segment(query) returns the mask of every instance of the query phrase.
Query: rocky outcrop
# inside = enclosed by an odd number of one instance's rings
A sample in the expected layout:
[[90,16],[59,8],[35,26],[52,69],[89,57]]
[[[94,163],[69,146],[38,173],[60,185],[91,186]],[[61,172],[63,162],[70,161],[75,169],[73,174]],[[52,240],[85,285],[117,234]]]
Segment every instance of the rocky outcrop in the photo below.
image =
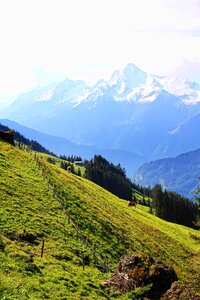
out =
[[151,299],[158,299],[170,288],[172,283],[178,280],[177,276],[173,268],[167,265],[160,261],[156,260],[149,256],[145,254],[140,255],[136,254],[131,255],[127,255],[121,258],[114,276],[104,282],[105,285],[109,288],[113,288],[119,290],[123,293],[132,291],[140,287],[149,286],[148,291],[146,296]]

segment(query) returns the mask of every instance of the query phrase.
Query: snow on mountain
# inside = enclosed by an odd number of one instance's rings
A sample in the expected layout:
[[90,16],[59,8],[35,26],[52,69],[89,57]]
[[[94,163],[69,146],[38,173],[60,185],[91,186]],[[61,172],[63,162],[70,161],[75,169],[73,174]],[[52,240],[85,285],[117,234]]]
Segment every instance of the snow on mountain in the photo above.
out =
[[41,94],[36,97],[36,101],[40,102],[44,101],[48,101],[51,100],[52,97],[55,90],[55,88],[52,88],[48,90]]
[[186,79],[178,78],[162,77],[158,77],[157,75],[157,78],[158,82],[162,85],[165,90],[174,95],[181,97],[183,103],[188,104],[194,104],[200,101],[200,84],[196,83],[197,82],[192,82]]
[[101,80],[93,86],[86,89],[85,94],[77,98],[74,102],[74,107],[75,107],[83,102],[88,102],[92,101],[94,107],[97,99],[102,96],[110,97],[116,101],[132,101],[138,103],[150,103],[156,100],[159,95],[164,91],[179,97],[183,104],[190,105],[195,104],[200,101],[200,84],[190,81],[186,79],[178,78],[173,78],[148,74],[144,72],[137,67],[133,64],[129,64],[122,70],[118,70],[114,72],[109,80]]
[[135,88],[145,83],[147,76],[148,75],[133,64],[129,64],[122,70],[118,70],[113,73],[111,77],[108,81],[104,80],[99,81],[93,86],[88,88],[83,96],[78,97],[75,102],[75,107],[83,102],[95,101],[101,96],[105,95],[113,97],[117,101],[123,101],[128,94],[132,92],[133,88]]
[[118,94],[127,93],[127,91],[144,83],[147,77],[147,74],[141,70],[136,66],[133,64],[129,64],[122,70],[118,70],[114,72],[107,84],[108,84],[109,87],[114,87]]
[[95,102],[95,100],[99,97],[103,95],[103,92],[101,91],[101,87],[96,87],[90,88],[90,87],[85,90],[83,95],[81,95],[77,98],[76,98],[74,102],[74,106],[72,107],[75,107],[84,102]]
[[149,76],[148,76],[145,83],[140,85],[141,86],[133,88],[131,92],[124,98],[124,100],[129,101],[134,101],[140,103],[153,102],[158,96],[161,92],[162,91],[162,87],[153,77]]
[[194,104],[200,101],[200,85],[194,82],[191,82],[185,79],[181,79],[164,77],[148,74],[145,83],[142,83],[137,86],[132,88],[130,92],[124,96],[122,93],[118,93],[114,100],[123,101],[134,101],[139,103],[152,102],[155,100],[162,91],[166,91],[171,94],[180,97],[184,104]]

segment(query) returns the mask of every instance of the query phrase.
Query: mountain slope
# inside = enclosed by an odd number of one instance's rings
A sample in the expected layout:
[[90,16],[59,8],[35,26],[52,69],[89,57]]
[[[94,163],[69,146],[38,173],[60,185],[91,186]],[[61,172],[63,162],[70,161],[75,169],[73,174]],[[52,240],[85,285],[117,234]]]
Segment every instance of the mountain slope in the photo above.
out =
[[153,186],[158,183],[162,185],[164,189],[174,191],[182,195],[191,199],[195,199],[195,192],[198,186],[199,182],[198,180],[200,172],[200,149],[193,151],[182,154],[176,157],[157,160],[145,164],[139,168],[135,175],[135,180],[137,184]]
[[[56,166],[48,163],[40,154],[29,153],[0,141],[0,192],[1,196],[0,211],[0,244],[1,248],[0,295],[6,299],[41,299],[45,298],[54,299],[129,299],[127,295],[122,295],[112,292],[108,293],[100,283],[108,274],[101,272],[113,272],[117,262],[122,255],[136,251],[148,253],[155,258],[162,260],[174,267],[180,280],[191,283],[198,294],[197,278],[199,270],[199,245],[200,233],[192,229],[163,221],[148,213],[139,204],[135,210],[128,208],[127,202],[116,197],[95,184],[80,177],[70,174]],[[44,239],[44,248],[42,254],[42,243]],[[176,256],[173,255],[176,248]]]
[[157,146],[157,147],[154,151],[154,157],[160,157],[162,152],[162,154],[163,154],[161,158],[168,156],[168,157],[175,156],[178,154],[185,152],[189,152],[193,150],[198,149],[200,146],[199,142],[200,140],[200,134],[198,130],[196,129],[200,128],[200,114],[197,114],[197,115],[182,123],[177,126],[173,131],[169,132],[161,144]]
[[14,102],[10,105],[4,108],[1,113],[2,116],[8,116],[8,118],[18,121],[24,124],[41,124],[45,118],[56,116],[58,108],[61,112],[64,110],[69,106],[69,107],[73,106],[73,100],[78,97],[84,93],[87,84],[83,81],[66,79],[59,83],[54,83],[43,87],[39,87],[31,91],[25,92],[17,96]]

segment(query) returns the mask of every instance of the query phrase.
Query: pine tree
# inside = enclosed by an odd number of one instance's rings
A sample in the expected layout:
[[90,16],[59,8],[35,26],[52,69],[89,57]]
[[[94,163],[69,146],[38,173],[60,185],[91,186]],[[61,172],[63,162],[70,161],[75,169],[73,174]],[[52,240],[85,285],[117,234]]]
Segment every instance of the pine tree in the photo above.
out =
[[152,195],[152,208],[156,209],[155,210],[156,216],[160,217],[161,219],[163,216],[163,193],[162,188],[160,184],[156,184],[153,189],[152,192],[151,197]]
[[125,170],[119,164],[116,166],[113,164],[108,162],[106,159],[99,155],[95,155],[94,158],[89,161],[85,161],[85,169],[86,167],[85,177],[103,187],[119,197],[125,199],[130,200],[132,197],[132,185],[131,181],[127,178],[125,174]]

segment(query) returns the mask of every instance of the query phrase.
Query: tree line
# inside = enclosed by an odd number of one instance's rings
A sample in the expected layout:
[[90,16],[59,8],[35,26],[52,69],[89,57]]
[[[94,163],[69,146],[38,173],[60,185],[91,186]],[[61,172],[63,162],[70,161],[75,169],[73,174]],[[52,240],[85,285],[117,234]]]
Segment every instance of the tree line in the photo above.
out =
[[126,177],[125,170],[118,164],[116,167],[114,164],[110,163],[104,158],[100,155],[95,155],[94,158],[88,161],[85,161],[85,177],[90,180],[103,187],[115,195],[123,199],[130,200],[132,199],[132,184],[130,180]]
[[190,227],[195,227],[200,216],[200,213],[198,205],[193,203],[188,199],[174,192],[170,191],[163,190],[161,185],[158,184],[153,187],[151,194],[152,202],[152,208],[155,212],[155,215],[167,221],[183,225]]

